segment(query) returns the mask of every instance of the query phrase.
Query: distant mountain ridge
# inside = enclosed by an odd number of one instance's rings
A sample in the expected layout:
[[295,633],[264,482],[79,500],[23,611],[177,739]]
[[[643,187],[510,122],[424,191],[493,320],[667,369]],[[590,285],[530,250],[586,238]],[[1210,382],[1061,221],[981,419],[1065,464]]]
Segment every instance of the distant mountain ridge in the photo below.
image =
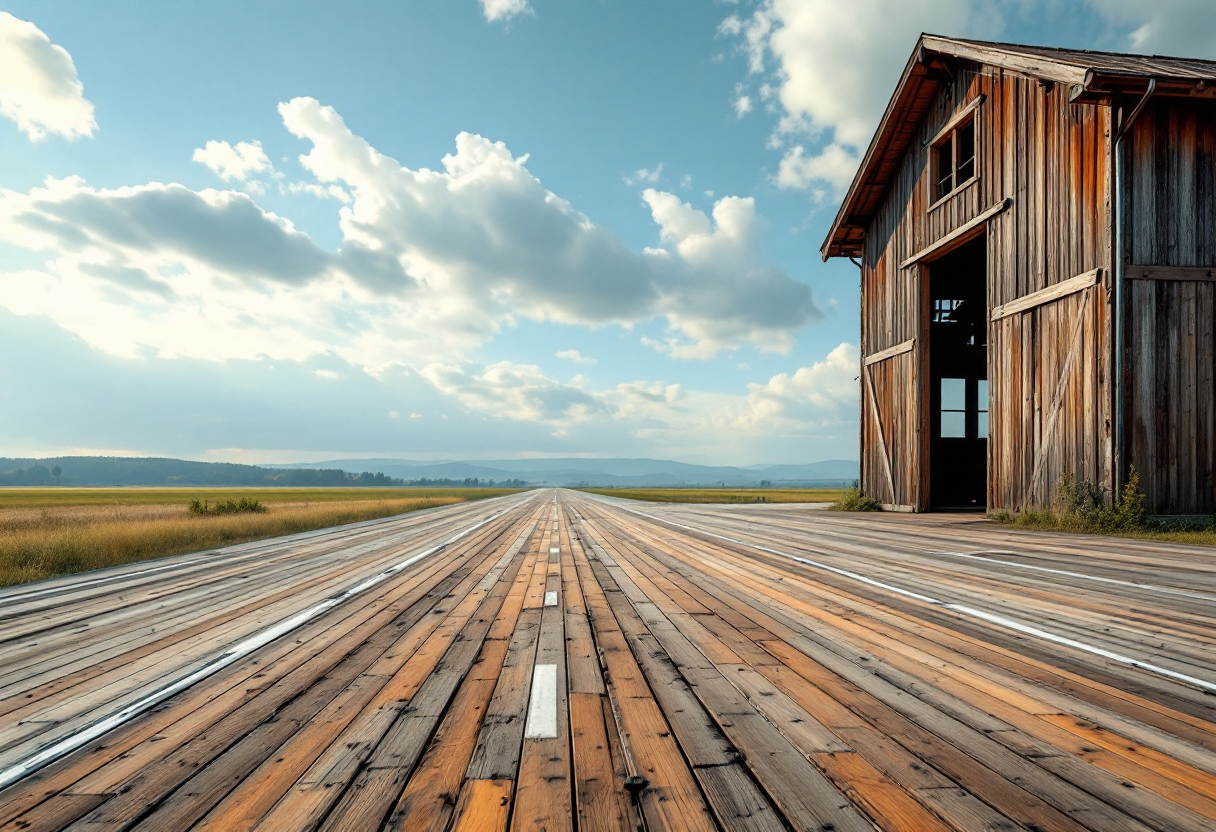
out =
[[801,464],[734,466],[707,466],[644,458],[569,458],[428,462],[388,458],[374,459],[339,459],[320,462],[271,465],[252,465],[188,461],[170,458],[68,456],[48,458],[0,458],[0,485],[159,486],[323,486],[392,486],[427,480],[432,484],[464,484],[464,480],[523,481],[537,486],[578,485],[624,487],[757,486],[766,481],[774,486],[827,485],[851,484],[860,475],[857,461],[833,460]]
[[[0,458],[0,486],[160,486],[249,487],[370,487],[402,486],[414,484],[387,476],[381,472],[350,472],[333,468],[304,467],[288,469],[230,463],[199,462],[166,458],[98,457],[69,456],[40,459],[26,458]],[[431,485],[463,485],[467,483],[442,481],[425,483]],[[523,485],[519,481],[502,485]]]
[[378,471],[390,476],[410,480],[422,478],[487,479],[521,478],[538,485],[641,486],[754,486],[766,481],[774,485],[833,485],[850,484],[859,477],[859,464],[852,460],[830,460],[799,464],[755,465],[746,467],[701,465],[645,458],[572,458],[427,462],[388,458],[327,460],[322,462],[275,466],[282,468],[315,466],[353,471]]

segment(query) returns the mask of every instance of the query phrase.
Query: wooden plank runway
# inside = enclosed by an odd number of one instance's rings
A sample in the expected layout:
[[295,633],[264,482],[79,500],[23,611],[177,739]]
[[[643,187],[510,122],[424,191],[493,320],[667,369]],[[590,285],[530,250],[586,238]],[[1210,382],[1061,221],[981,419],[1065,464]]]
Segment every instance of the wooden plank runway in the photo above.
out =
[[[10,771],[197,670],[196,682],[0,790],[0,830],[736,830],[1216,830],[1216,551],[1199,547],[1012,531],[966,515],[845,515],[799,506],[672,506],[622,501],[566,491],[543,491],[0,590],[0,772]],[[222,666],[207,663],[295,615],[291,631]]]

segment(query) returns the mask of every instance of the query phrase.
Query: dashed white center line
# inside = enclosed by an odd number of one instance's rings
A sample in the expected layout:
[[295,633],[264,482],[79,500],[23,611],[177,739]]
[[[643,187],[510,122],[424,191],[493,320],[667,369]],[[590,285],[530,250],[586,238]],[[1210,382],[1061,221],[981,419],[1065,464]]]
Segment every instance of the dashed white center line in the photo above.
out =
[[557,738],[557,664],[538,664],[534,668],[529,708],[525,731],[525,739]]

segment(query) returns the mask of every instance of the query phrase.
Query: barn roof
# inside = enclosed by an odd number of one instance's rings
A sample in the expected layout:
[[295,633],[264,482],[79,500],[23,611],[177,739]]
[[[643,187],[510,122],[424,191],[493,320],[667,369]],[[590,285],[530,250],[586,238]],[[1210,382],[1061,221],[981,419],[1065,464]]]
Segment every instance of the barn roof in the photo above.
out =
[[1216,61],[1030,46],[948,38],[922,33],[820,251],[823,258],[861,255],[864,231],[894,181],[903,158],[935,94],[943,74],[953,61],[962,60],[999,67],[1048,82],[1066,85],[1072,102],[1108,104],[1117,95],[1142,95],[1151,79],[1157,79],[1156,95],[1216,95]]

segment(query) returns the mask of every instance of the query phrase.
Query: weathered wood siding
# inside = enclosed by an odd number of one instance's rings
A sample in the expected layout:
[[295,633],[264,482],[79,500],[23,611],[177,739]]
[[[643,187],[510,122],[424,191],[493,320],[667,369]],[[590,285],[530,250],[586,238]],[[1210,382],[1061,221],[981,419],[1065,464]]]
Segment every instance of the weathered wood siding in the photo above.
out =
[[1052,505],[1062,473],[1077,481],[1109,485],[1106,462],[1110,438],[1102,425],[1095,423],[1095,416],[1108,413],[1105,346],[1109,329],[1109,313],[1104,285],[1100,284],[992,323],[990,331],[989,354],[990,376],[1000,382],[990,381],[989,506],[1011,510]]
[[[1124,283],[1125,440],[1128,464],[1136,467],[1151,511],[1163,513],[1216,513],[1216,383],[1216,283],[1201,280],[1133,279]],[[1127,264],[1184,267],[1216,267],[1216,102],[1169,98],[1152,102],[1133,126],[1122,146],[1124,171],[1122,227],[1123,253]]]
[[[1009,197],[1012,205],[988,221],[988,305],[1003,304],[1110,263],[1110,204],[1109,107],[1068,104],[1066,90],[995,68],[972,66],[941,86],[882,208],[868,227],[862,278],[862,351],[865,356],[917,337],[913,356],[889,369],[907,374],[875,387],[885,435],[902,439],[888,442],[897,499],[923,510],[928,507],[927,414],[923,368],[927,309],[920,267],[904,268],[902,263]],[[989,508],[1017,510],[1046,501],[1045,489],[1031,481],[1037,458],[1049,478],[1064,470],[1109,487],[1112,467],[1108,276],[1104,271],[1101,285],[1084,293],[1089,308],[1083,347],[1067,368],[1065,402],[1051,430],[1047,430],[1048,410],[1058,388],[1079,298],[1070,296],[992,325],[989,338],[989,383],[994,395],[990,407]],[[978,180],[934,207],[925,145],[956,113],[983,94],[976,111]],[[864,491],[885,501],[881,449],[866,386],[862,386],[862,482]]]

